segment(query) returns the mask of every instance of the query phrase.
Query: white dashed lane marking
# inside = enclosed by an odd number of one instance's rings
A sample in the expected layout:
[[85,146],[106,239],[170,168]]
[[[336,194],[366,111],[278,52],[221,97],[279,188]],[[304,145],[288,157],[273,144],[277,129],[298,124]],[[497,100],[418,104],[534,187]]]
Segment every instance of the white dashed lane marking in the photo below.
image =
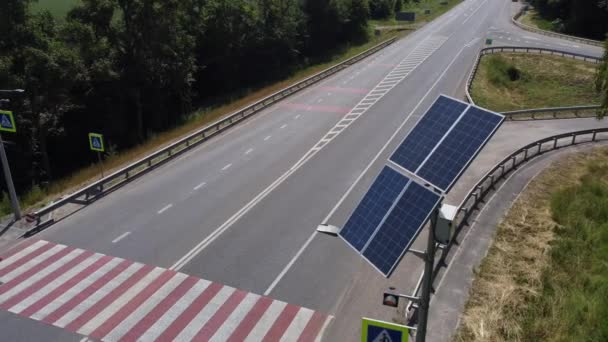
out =
[[172,207],[173,205],[174,204],[169,204],[167,205],[158,211],[158,214],[161,214]]

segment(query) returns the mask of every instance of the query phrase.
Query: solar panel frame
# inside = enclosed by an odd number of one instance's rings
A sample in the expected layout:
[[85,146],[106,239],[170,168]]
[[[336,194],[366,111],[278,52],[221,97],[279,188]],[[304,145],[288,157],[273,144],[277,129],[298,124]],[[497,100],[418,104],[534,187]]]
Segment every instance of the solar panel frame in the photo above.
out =
[[[444,95],[440,95],[419,119],[411,130],[403,139],[388,159],[400,168],[413,174],[422,165],[426,158],[434,149],[467,109],[469,108],[469,104],[464,102]],[[435,130],[439,127],[441,132],[430,132],[433,136],[429,138],[429,131],[425,135],[425,130]],[[410,151],[416,151],[416,155],[407,157]],[[423,153],[418,153],[422,150]]]
[[[379,225],[390,212],[401,195],[411,181],[411,179],[386,164],[375,178],[357,205],[351,212],[347,221],[344,226],[340,231],[338,235],[351,247],[359,253],[365,246]],[[386,207],[381,216],[373,219],[379,218],[373,227],[368,227],[371,231],[361,246],[357,241],[351,241],[353,237],[360,241],[360,235],[365,227],[360,226],[369,222],[368,218],[358,214],[360,209],[370,211],[378,208],[378,204],[373,202],[371,206],[365,204],[371,200],[378,201],[378,197],[386,194],[386,186],[390,185],[394,185],[395,182],[399,182],[397,185],[398,189],[389,190],[393,196],[387,205],[380,204],[380,206]],[[385,181],[383,178],[387,178],[388,184],[378,183]],[[347,231],[354,228],[354,232],[352,235]],[[360,222],[359,226],[356,224],[358,219]],[[385,208],[379,208],[382,210]],[[401,177],[401,179],[396,178]]]
[[[437,189],[445,193],[449,192],[456,182],[468,168],[472,162],[486,145],[500,127],[505,118],[503,115],[496,113],[474,105],[470,105],[461,116],[454,124],[452,128],[447,132],[439,143],[435,147],[424,162],[421,164],[414,174],[419,178],[423,180]],[[456,134],[460,131],[455,130],[465,117],[469,111],[476,111],[495,116],[499,119],[494,125],[494,126],[488,133],[475,150],[469,157],[465,163],[461,166],[459,171],[454,175],[449,183],[443,186],[420,173],[441,147],[444,141],[448,139],[452,133]]]
[[[364,249],[360,253],[372,266],[386,277],[390,276],[405,254],[410,248],[442,201],[444,196],[435,192],[432,190],[419,184],[414,181],[410,181],[408,185],[396,202],[391,211],[385,216],[384,221],[380,223]],[[410,231],[405,243],[397,242],[395,250],[398,250],[398,254],[393,255],[393,259],[388,269],[384,269],[381,265],[375,263],[374,255],[384,255],[390,251],[385,248],[380,251],[372,246],[375,241],[385,240],[394,236],[405,229],[403,224],[408,224],[407,220],[412,218],[412,207],[418,209],[418,214],[424,213],[417,224]],[[430,202],[428,208],[420,208],[421,194],[429,197]],[[401,207],[400,204],[410,204]],[[367,253],[371,246],[371,253]],[[411,190],[414,194],[408,193]],[[385,234],[384,230],[389,232]],[[419,195],[415,195],[417,191]]]

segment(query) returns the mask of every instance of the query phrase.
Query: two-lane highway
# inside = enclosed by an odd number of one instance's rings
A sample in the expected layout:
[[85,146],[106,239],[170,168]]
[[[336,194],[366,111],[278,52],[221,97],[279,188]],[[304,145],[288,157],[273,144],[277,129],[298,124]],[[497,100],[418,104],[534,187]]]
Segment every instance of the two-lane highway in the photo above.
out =
[[[353,340],[361,315],[373,314],[378,318],[391,319],[392,311],[379,308],[376,290],[394,282],[405,288],[414,288],[422,264],[414,256],[406,256],[392,278],[387,281],[337,238],[315,233],[316,227],[327,219],[330,224],[341,226],[387,157],[440,93],[462,98],[467,76],[490,27],[511,14],[510,0],[466,0],[444,15],[374,56],[362,61],[314,86],[275,105],[242,124],[59,222],[36,237],[41,239],[176,270],[198,277],[337,316],[327,340]],[[473,166],[449,197],[457,202],[461,188],[465,189],[496,160],[512,150],[549,132],[562,132],[578,127],[598,126],[596,121],[580,120],[568,125],[546,122],[538,130],[538,123],[508,123],[498,132],[492,144],[494,153],[479,159],[485,163]],[[44,329],[37,325],[30,335],[32,340],[64,340],[77,337],[53,328]],[[0,328],[11,331],[32,326],[31,322],[1,313]]]

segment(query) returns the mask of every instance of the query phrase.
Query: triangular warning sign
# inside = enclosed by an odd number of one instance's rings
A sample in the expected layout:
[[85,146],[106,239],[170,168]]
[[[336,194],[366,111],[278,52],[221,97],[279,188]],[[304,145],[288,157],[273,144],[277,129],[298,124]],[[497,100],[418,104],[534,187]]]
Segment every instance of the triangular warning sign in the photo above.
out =
[[371,341],[376,342],[396,342],[398,341],[393,341],[390,336],[389,332],[385,329],[386,330],[383,330]]
[[12,129],[13,129],[13,125],[11,121],[8,116],[9,115],[1,115],[1,119],[0,124],[3,128]]
[[92,140],[92,144],[94,148],[100,149],[101,147],[101,143],[99,138],[95,137],[93,137]]

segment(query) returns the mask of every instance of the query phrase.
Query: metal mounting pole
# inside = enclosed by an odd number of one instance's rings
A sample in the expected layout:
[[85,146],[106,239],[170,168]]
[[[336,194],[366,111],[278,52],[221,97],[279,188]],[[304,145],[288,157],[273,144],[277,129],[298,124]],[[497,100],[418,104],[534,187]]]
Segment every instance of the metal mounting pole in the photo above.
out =
[[0,157],[6,182],[13,211],[15,220],[20,220],[22,216],[20,207],[19,203],[13,182],[8,161],[5,150],[3,140],[0,134]]
[[101,171],[101,177],[103,180],[104,176],[104,171],[102,157],[101,158],[101,153],[98,151],[97,153]]
[[426,337],[430,300],[432,288],[433,271],[435,255],[435,229],[439,213],[439,209],[435,209],[431,217],[431,222],[428,236],[427,247],[425,255],[425,267],[421,295],[419,303],[418,322],[416,333],[416,342],[425,342]]

